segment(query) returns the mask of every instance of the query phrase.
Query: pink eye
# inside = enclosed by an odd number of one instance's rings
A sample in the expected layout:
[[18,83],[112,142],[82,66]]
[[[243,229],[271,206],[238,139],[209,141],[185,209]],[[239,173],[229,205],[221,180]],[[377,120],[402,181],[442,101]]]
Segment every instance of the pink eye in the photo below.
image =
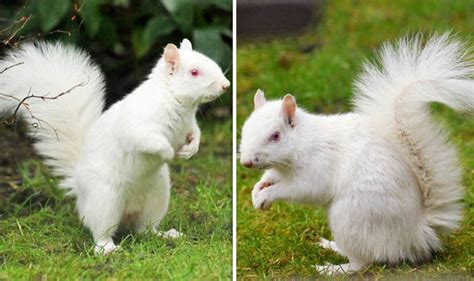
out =
[[198,76],[199,74],[199,73],[198,69],[192,69],[191,71],[191,75],[194,76]]
[[280,139],[280,132],[275,132],[270,136],[269,141],[276,142],[278,142]]

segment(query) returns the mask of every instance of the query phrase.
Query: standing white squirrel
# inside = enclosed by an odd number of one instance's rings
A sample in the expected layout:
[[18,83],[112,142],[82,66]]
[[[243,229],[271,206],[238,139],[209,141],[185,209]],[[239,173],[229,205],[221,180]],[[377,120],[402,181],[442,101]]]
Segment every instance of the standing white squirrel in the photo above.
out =
[[335,241],[321,239],[319,245],[333,250],[350,259],[348,264],[315,266],[318,272],[327,274],[352,273],[363,269],[373,263],[397,264],[404,261],[416,263],[430,259],[433,252],[441,250],[440,234],[457,228],[461,219],[463,190],[461,182],[461,171],[454,146],[447,141],[447,135],[432,121],[429,104],[436,101],[459,111],[468,112],[474,110],[474,65],[466,46],[451,38],[449,34],[432,36],[424,45],[421,37],[403,38],[395,45],[385,44],[380,53],[379,60],[376,64],[366,63],[361,74],[355,83],[355,110],[351,113],[325,116],[311,114],[297,107],[294,97],[288,94],[281,100],[266,102],[263,91],[258,90],[254,98],[255,109],[243,126],[240,150],[242,164],[250,168],[265,169],[262,179],[253,187],[252,198],[254,208],[266,209],[276,200],[323,205],[327,209],[328,221]]
[[12,99],[0,100],[0,113],[12,113],[19,101],[29,94],[52,97],[67,91],[65,95],[50,99],[30,98],[19,109],[18,114],[29,123],[39,125],[29,130],[29,135],[35,139],[34,147],[52,169],[54,174],[63,178],[60,186],[68,189],[77,199],[77,210],[85,226],[92,231],[96,252],[107,253],[117,248],[112,239],[119,226],[126,225],[140,232],[151,226],[155,230],[167,211],[170,193],[170,182],[167,162],[177,156],[188,159],[199,150],[200,131],[195,117],[199,104],[214,100],[229,88],[230,83],[216,63],[204,55],[193,50],[190,40],[184,39],[179,49],[171,43],[166,46],[163,54],[149,76],[138,88],[103,112],[105,89],[103,75],[88,54],[74,47],[56,43],[37,42],[33,44],[24,44],[17,50],[9,52],[0,62],[0,69],[9,68],[0,75],[0,92],[10,95]]

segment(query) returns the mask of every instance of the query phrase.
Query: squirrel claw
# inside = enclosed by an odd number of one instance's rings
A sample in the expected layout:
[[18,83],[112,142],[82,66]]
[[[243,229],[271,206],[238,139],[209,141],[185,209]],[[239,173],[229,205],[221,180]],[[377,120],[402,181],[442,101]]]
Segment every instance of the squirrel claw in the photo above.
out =
[[272,185],[274,184],[270,182],[264,182],[259,186],[260,190],[262,190],[271,186]]
[[180,150],[178,151],[177,156],[181,158],[188,159],[192,157],[196,152],[197,154],[198,148],[193,147],[193,144],[188,144],[183,146],[182,146]]
[[270,191],[272,191],[268,188],[273,185],[273,183],[267,182],[263,182],[261,183],[257,183],[254,187],[254,188],[252,192],[252,201],[255,208],[256,209],[265,210],[270,208],[273,200],[272,199],[270,195]]

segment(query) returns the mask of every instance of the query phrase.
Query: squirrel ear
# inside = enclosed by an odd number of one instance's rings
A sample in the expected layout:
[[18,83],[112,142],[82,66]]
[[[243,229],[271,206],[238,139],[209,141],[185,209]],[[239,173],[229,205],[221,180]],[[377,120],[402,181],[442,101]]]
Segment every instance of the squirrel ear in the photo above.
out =
[[262,106],[266,103],[265,95],[263,91],[259,89],[258,89],[254,97],[254,110],[256,110]]
[[177,47],[173,44],[167,44],[164,50],[164,56],[163,54],[166,64],[168,73],[171,75],[174,73],[178,66],[179,62],[179,52]]
[[283,99],[282,106],[283,114],[288,123],[291,127],[294,127],[295,125],[294,121],[295,117],[296,107],[296,102],[294,98],[291,94],[286,94]]
[[192,45],[190,41],[189,40],[185,38],[185,40],[184,38],[180,44],[180,49],[183,50],[188,51],[192,51]]

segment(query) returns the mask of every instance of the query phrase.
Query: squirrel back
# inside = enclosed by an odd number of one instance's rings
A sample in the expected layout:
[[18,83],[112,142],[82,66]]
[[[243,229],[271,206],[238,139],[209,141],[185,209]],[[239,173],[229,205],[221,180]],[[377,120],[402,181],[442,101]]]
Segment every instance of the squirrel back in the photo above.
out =
[[0,61],[0,69],[6,69],[0,76],[0,89],[4,95],[0,101],[0,113],[8,118],[14,114],[15,107],[19,106],[16,115],[24,120],[28,126],[28,135],[35,139],[34,146],[36,151],[45,158],[46,165],[51,166],[54,174],[66,178],[72,176],[75,165],[79,158],[85,136],[92,123],[101,115],[104,107],[105,84],[103,76],[97,65],[92,60],[88,54],[74,47],[60,43],[36,42],[22,45],[19,49],[10,51]]

